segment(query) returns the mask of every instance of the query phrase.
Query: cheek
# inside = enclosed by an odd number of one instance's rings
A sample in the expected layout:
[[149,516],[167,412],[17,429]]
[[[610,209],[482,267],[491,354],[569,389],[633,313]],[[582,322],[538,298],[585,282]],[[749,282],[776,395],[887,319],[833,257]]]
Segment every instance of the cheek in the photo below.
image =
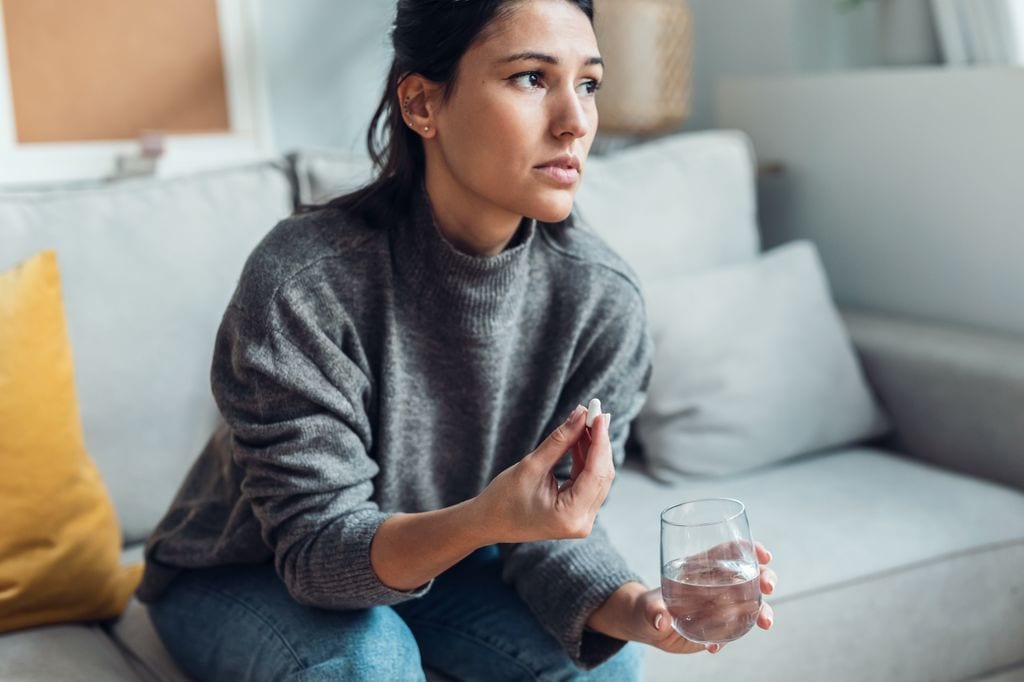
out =
[[453,119],[449,160],[468,172],[472,172],[478,180],[507,178],[509,170],[534,163],[539,126],[544,124],[535,116],[510,106],[498,106],[493,105],[479,107]]

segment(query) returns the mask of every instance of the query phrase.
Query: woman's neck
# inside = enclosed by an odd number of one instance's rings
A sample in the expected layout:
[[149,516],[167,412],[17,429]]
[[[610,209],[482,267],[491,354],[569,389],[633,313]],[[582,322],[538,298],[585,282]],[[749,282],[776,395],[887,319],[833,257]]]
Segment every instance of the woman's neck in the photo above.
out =
[[515,236],[523,217],[497,206],[474,193],[437,165],[428,164],[425,181],[425,186],[435,222],[443,235],[456,249],[470,255],[488,257],[496,255],[504,251]]

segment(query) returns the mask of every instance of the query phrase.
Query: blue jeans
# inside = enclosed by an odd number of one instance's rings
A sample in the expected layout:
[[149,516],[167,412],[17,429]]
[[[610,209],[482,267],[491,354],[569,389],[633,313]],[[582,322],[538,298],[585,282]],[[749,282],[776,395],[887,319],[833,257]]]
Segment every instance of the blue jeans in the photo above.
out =
[[391,607],[382,606],[358,611],[339,611],[303,606],[292,599],[270,564],[227,566],[182,572],[159,601],[147,606],[159,636],[184,672],[200,680],[362,680],[411,681],[424,679],[423,665],[459,680],[575,680],[627,682],[640,679],[641,645],[631,642],[609,660],[589,672],[575,666],[554,638],[546,632],[511,587],[501,580],[497,549],[489,546],[474,553],[440,576],[426,596]]

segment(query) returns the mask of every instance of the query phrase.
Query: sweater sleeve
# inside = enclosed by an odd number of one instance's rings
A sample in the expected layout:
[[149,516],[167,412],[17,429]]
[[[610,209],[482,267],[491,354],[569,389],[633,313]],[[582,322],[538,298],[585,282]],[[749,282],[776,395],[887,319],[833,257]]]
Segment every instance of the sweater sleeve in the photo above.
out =
[[262,537],[272,551],[275,568],[294,600],[323,608],[354,609],[399,602],[425,594],[433,581],[409,592],[390,589],[378,579],[370,563],[370,544],[379,525],[388,517],[371,499],[378,464],[368,455],[372,446],[370,407],[372,388],[365,359],[351,326],[345,323],[342,311],[323,302],[275,294],[269,305],[260,305],[259,315],[248,312],[239,299],[242,286],[224,316],[216,340],[211,375],[214,397],[231,431],[233,461],[243,470],[241,488],[259,524]]
[[[612,546],[599,522],[595,522],[592,533],[585,539],[535,542],[499,546],[504,560],[503,573],[547,630],[556,637],[576,664],[587,669],[595,667],[619,651],[626,642],[584,628],[590,616],[618,588],[630,581],[643,582]],[[632,293],[615,315],[603,320],[601,328],[590,336],[590,345],[582,351],[581,360],[566,385],[556,415],[563,415],[579,403],[585,404],[592,396],[601,399],[603,410],[612,414],[611,444],[616,467],[622,463],[630,425],[642,407],[650,379],[653,348],[639,291]],[[556,416],[548,426],[548,433],[559,424]]]

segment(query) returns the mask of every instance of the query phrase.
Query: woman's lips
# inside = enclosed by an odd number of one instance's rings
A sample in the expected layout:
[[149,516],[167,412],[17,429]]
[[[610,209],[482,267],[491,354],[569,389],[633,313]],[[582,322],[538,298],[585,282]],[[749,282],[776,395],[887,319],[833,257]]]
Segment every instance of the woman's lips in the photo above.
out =
[[543,166],[541,167],[536,167],[532,170],[538,171],[542,176],[559,185],[571,185],[577,182],[580,173],[574,168],[568,168],[556,166]]

